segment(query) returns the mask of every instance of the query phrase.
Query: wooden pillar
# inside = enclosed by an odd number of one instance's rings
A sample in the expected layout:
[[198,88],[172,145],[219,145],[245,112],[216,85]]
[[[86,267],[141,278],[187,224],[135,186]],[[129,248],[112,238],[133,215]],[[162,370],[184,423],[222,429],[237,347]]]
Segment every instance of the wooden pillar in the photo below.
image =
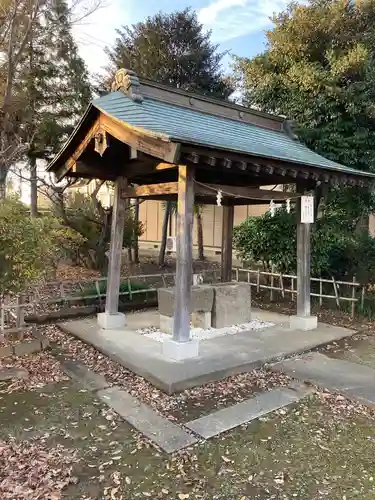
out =
[[221,266],[221,282],[228,282],[232,281],[232,238],[233,234],[234,212],[234,205],[227,205],[223,207],[223,214],[222,237],[222,243]]
[[[311,316],[310,287],[310,271],[311,249],[310,238],[311,224],[305,223],[301,223],[301,200],[298,198],[297,211],[297,316],[303,318]],[[304,192],[302,188],[297,191],[302,194]]]
[[188,342],[190,339],[190,310],[192,275],[192,260],[193,240],[192,236],[194,209],[194,167],[179,165],[178,192],[177,223],[176,246],[176,272],[173,340],[177,342]]
[[106,298],[105,313],[111,315],[118,313],[119,295],[120,279],[122,256],[123,240],[125,213],[127,199],[121,197],[121,191],[127,187],[127,179],[123,177],[119,177],[116,181],[115,186],[111,230],[111,235],[109,255],[108,277]]

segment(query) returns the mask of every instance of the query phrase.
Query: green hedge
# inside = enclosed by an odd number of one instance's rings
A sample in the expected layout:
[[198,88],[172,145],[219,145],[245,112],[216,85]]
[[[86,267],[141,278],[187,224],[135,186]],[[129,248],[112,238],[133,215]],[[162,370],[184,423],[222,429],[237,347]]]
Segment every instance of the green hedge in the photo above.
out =
[[[342,279],[352,279],[353,275],[363,284],[373,283],[375,279],[375,240],[365,230],[355,231],[346,228],[334,215],[319,220],[312,226],[311,243],[311,268],[312,276]],[[283,209],[279,209],[273,217],[268,213],[260,217],[250,217],[234,229],[233,243],[239,257],[245,261],[262,262],[265,268],[270,269],[272,263],[279,272],[286,273],[296,273],[296,216],[294,212],[289,214]]]

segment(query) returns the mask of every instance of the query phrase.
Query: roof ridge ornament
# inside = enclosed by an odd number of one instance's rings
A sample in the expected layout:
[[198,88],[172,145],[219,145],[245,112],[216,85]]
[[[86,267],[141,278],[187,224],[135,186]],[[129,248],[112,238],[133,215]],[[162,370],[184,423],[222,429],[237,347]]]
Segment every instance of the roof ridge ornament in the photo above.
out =
[[294,129],[295,125],[295,122],[292,120],[284,120],[283,125],[283,130],[285,134],[293,140],[298,141],[299,139],[298,135],[296,134]]
[[143,97],[140,91],[141,89],[139,80],[135,72],[129,69],[121,68],[116,72],[114,80],[112,83],[111,88],[112,92],[120,91],[127,95],[136,102],[143,103]]

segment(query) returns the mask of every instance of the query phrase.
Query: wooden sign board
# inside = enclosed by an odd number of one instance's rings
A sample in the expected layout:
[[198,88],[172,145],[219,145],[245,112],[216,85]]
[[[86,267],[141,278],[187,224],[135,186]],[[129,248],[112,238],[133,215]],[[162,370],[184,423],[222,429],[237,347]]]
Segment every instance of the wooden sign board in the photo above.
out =
[[314,197],[312,196],[301,196],[301,223],[310,224],[310,223],[314,223]]

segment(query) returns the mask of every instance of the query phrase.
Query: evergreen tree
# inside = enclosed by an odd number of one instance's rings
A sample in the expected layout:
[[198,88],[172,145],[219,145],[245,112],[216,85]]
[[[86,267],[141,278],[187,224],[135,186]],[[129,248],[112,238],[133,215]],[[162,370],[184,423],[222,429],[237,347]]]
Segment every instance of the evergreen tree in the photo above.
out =
[[65,0],[51,0],[46,3],[38,20],[34,25],[28,42],[24,57],[23,72],[19,78],[20,91],[24,88],[27,105],[23,120],[23,131],[24,141],[29,145],[26,155],[26,159],[30,169],[31,187],[31,215],[37,215],[37,160],[49,158],[59,150],[71,131],[77,118],[81,115],[91,98],[91,94],[86,67],[78,53],[78,49],[71,32],[71,23],[69,10]]
[[[235,69],[243,94],[244,104],[270,112],[284,115],[296,122],[298,136],[310,147],[319,153],[333,160],[348,166],[368,171],[375,171],[375,0],[344,1],[340,0],[310,0],[301,6],[293,2],[286,11],[274,17],[274,29],[267,32],[268,44],[264,53],[251,59],[236,58]],[[363,211],[372,210],[373,202],[371,194],[353,190],[349,192],[334,193],[335,204],[343,206],[353,219],[359,218]]]
[[121,67],[132,69],[139,76],[187,90],[200,92],[217,97],[226,98],[230,95],[232,89],[229,79],[224,77],[222,72],[221,63],[224,54],[217,51],[218,47],[210,41],[211,33],[205,32],[198,20],[195,12],[188,8],[182,11],[176,11],[170,14],[159,13],[152,17],[148,17],[145,21],[131,26],[124,26],[117,31],[118,36],[113,47],[106,50],[111,62],[104,88],[108,88],[108,83],[113,77],[114,72]]

